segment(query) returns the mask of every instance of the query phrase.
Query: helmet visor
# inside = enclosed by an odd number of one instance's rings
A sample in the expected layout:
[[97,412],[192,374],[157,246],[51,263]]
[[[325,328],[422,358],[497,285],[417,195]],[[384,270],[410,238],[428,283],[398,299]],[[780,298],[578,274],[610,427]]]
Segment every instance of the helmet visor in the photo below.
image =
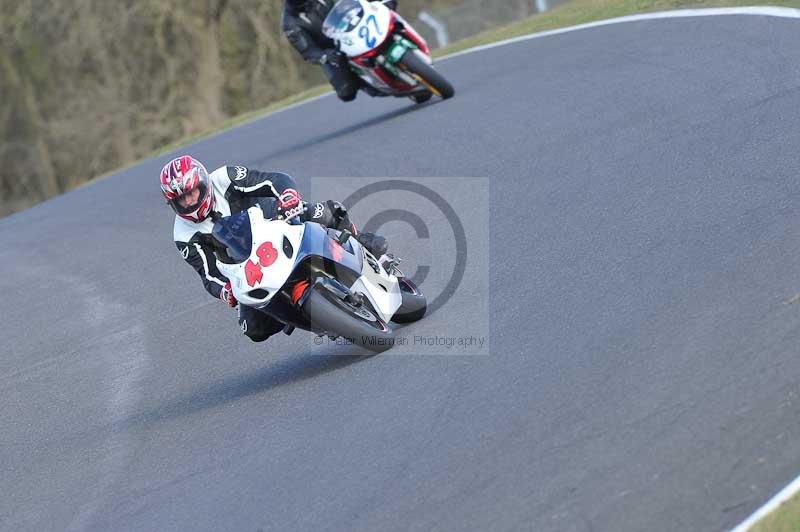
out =
[[185,177],[183,181],[182,194],[169,202],[177,214],[190,214],[198,210],[203,203],[207,199],[209,192],[209,177],[206,171],[202,168],[195,167]]

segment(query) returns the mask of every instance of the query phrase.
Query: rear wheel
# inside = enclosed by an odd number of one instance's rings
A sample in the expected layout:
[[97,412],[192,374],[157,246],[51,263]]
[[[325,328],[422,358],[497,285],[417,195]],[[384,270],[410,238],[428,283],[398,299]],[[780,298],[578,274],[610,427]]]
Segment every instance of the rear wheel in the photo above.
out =
[[417,81],[428,89],[432,93],[444,99],[451,98],[455,92],[453,86],[438,72],[424,61],[412,50],[407,50],[397,64],[414,77]]
[[302,311],[310,321],[312,330],[316,332],[344,338],[355,345],[374,352],[384,352],[394,345],[394,332],[365,304],[356,304],[343,300],[336,294],[323,288],[312,290],[303,305]]

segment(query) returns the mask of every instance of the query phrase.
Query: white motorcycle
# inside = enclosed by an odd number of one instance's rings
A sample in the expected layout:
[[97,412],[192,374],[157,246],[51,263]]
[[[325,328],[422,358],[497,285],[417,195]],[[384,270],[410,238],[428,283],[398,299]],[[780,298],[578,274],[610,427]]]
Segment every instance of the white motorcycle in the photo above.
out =
[[363,80],[381,94],[386,95],[409,97],[418,103],[423,103],[435,95],[445,99],[454,96],[454,88],[443,76],[432,67],[432,58],[426,41],[398,14],[379,2],[370,2],[366,0],[340,0],[330,11],[323,23],[322,31],[349,59],[350,68]]
[[394,333],[387,323],[409,323],[423,318],[427,307],[425,296],[397,267],[399,260],[387,254],[379,259],[370,254],[348,231],[336,231],[312,222],[300,222],[296,216],[287,220],[279,220],[276,200],[259,199],[256,205],[238,214],[216,220],[212,234],[217,244],[217,263],[219,271],[231,281],[233,294],[240,303],[259,310],[286,324],[284,331],[289,335],[296,327],[333,338],[342,337],[353,344],[375,352],[385,351],[394,345]]

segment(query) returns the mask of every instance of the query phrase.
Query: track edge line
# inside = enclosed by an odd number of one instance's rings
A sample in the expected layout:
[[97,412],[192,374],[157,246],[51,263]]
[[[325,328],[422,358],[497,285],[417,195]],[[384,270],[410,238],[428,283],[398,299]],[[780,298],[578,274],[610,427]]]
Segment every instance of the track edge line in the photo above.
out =
[[527,34],[473,47],[440,57],[437,62],[476,52],[525,41],[587,29],[637,21],[677,18],[683,18],[736,15],[763,16],[768,16],[780,18],[800,18],[800,9],[774,6],[743,6],[745,7],[702,8],[660,11],[651,13],[641,13],[594,21],[586,23]]
[[800,475],[774,496],[737,526],[730,531],[733,532],[747,532],[753,525],[792,497],[800,491]]

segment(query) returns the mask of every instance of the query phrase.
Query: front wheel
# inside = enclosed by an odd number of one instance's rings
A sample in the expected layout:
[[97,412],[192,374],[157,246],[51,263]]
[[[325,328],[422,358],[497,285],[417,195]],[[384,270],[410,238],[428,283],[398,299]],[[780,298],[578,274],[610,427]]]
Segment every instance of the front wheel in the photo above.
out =
[[451,98],[455,93],[453,86],[436,70],[425,62],[412,50],[407,50],[397,64],[414,77],[417,81],[428,89],[432,93],[444,99]]
[[401,292],[402,299],[402,303],[400,307],[391,319],[393,322],[402,324],[411,323],[419,320],[425,315],[427,308],[427,302],[425,296],[413,282],[405,278],[398,278],[399,287]]
[[312,293],[308,296],[303,304],[302,310],[311,323],[311,329],[315,332],[341,337],[358,346],[377,353],[385,351],[394,345],[395,340],[393,331],[365,304],[356,305],[342,299],[337,294],[325,289],[313,289]]

